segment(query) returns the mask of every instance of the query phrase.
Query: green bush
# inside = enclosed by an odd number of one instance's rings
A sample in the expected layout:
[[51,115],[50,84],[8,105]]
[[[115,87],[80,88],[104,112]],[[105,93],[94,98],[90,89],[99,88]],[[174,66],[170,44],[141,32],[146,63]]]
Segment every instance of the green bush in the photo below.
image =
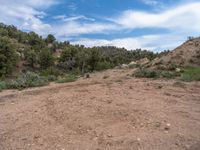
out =
[[40,66],[42,69],[46,69],[53,66],[54,64],[54,60],[53,56],[50,51],[49,49],[44,49],[40,52],[39,57],[39,62]]
[[167,68],[167,69],[171,71],[175,71],[177,67],[178,66],[174,63],[172,63],[168,65]]
[[47,76],[47,80],[51,82],[52,81],[56,81],[57,80],[57,76],[52,75],[48,75],[50,76]]
[[7,83],[7,87],[13,89],[22,89],[30,87],[34,87],[43,86],[48,84],[48,80],[44,77],[38,75],[38,74],[32,72],[29,72],[25,73],[19,76],[14,80],[12,80]]
[[184,81],[200,81],[200,67],[188,67],[187,69],[186,67],[181,75],[181,80]]
[[134,74],[135,77],[142,78],[155,78],[159,77],[158,73],[155,71],[144,69],[138,69]]
[[51,67],[47,69],[41,71],[40,74],[42,76],[47,77],[51,75],[56,76],[56,77],[62,75],[63,73],[61,71],[54,67]]
[[77,80],[77,77],[73,75],[67,75],[63,77],[59,77],[57,81],[57,83],[62,83],[73,82]]
[[27,62],[30,67],[34,68],[34,67],[38,62],[38,56],[36,52],[35,51],[31,49],[28,49],[24,52],[25,58]]
[[161,74],[161,76],[165,78],[172,79],[180,75],[177,74],[179,73],[167,71],[163,71],[159,74]]
[[0,91],[3,91],[1,90],[6,89],[6,83],[4,81],[0,81]]
[[98,71],[109,69],[113,67],[113,65],[108,62],[104,61],[106,62],[98,62],[96,68],[94,68]]
[[15,46],[9,38],[5,37],[0,37],[0,77],[9,75],[10,74],[11,74],[19,59],[19,56],[15,48]]

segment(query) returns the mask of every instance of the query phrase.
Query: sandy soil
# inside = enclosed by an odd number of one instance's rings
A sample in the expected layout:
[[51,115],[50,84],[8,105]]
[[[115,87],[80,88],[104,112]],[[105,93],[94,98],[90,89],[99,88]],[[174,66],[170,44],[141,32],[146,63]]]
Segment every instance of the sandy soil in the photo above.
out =
[[4,91],[0,93],[0,150],[200,150],[200,83],[194,82],[192,83],[178,84],[173,80],[136,79],[128,76],[127,74],[131,74],[132,70],[109,70],[104,72],[93,74],[90,79],[80,79],[74,83],[58,84],[52,84],[45,87],[28,89],[23,91]]

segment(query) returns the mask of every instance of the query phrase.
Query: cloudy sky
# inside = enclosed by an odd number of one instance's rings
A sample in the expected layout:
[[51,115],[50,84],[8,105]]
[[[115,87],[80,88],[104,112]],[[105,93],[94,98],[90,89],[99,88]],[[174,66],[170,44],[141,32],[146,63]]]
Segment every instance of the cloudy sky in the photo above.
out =
[[128,49],[142,48],[157,51],[174,48],[187,39],[188,36],[200,36],[200,0],[0,0],[0,22],[7,24],[12,24],[24,31],[34,31],[40,35],[45,36],[50,33],[55,35],[60,41],[68,40],[73,44],[82,44],[86,46],[94,46],[111,45],[119,47],[124,47]]

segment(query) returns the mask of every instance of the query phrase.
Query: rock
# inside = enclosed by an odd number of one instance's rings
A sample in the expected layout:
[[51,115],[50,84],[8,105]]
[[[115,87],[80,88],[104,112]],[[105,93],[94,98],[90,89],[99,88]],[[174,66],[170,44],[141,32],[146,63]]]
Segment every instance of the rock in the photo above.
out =
[[164,129],[167,131],[170,129],[171,125],[172,124],[167,123]]
[[108,134],[107,137],[111,138],[112,136],[113,138],[112,134]]
[[86,78],[90,78],[90,74],[86,74]]
[[155,125],[155,127],[159,128],[161,125],[161,123],[160,122],[156,122]]
[[128,66],[130,68],[135,68],[137,65],[137,63],[133,61],[129,63]]
[[121,69],[128,69],[130,67],[126,64],[122,64],[121,67]]
[[176,71],[178,73],[182,72],[181,71],[181,69],[180,68],[176,68],[175,72]]
[[128,64],[130,65],[136,65],[138,64],[134,61],[133,61]]

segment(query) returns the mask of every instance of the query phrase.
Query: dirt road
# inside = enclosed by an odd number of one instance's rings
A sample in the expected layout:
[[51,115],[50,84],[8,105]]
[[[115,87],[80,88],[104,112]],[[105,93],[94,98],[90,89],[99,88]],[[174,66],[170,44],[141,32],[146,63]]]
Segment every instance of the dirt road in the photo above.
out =
[[200,83],[195,82],[191,83],[180,84],[173,80],[168,80],[136,79],[126,74],[131,74],[132,70],[110,70],[103,72],[94,74],[88,79],[80,79],[74,83],[58,84],[52,84],[45,87],[28,89],[23,91],[4,91],[0,93],[0,150],[200,150]]

